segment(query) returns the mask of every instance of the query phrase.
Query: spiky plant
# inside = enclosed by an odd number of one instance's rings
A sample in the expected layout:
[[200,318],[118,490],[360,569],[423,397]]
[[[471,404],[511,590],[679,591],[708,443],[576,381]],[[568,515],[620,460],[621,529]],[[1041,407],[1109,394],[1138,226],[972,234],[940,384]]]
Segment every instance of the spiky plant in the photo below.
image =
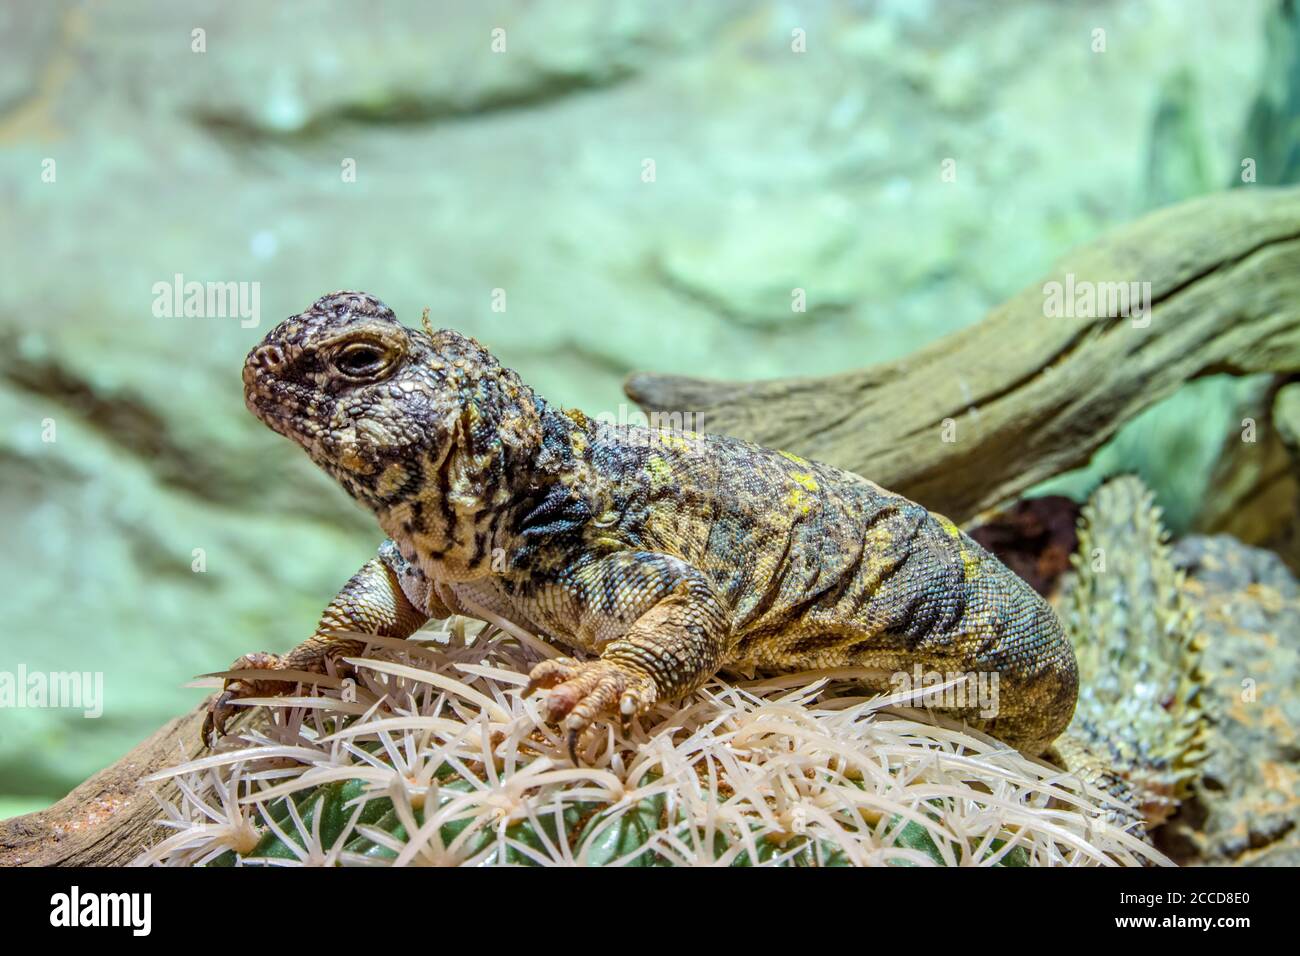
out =
[[518,694],[532,663],[555,651],[527,636],[484,627],[476,633],[459,619],[440,632],[424,631],[408,642],[369,636],[367,656],[353,660],[356,687],[324,688],[314,695],[248,701],[267,708],[238,740],[228,740],[212,755],[172,768],[153,780],[174,779],[181,787],[159,823],[171,832],[138,859],[138,864],[207,865],[732,865],[736,866],[1122,864],[1165,862],[1156,851],[1105,819],[1105,794],[1002,744],[925,714],[899,709],[906,699],[852,697],[852,670],[735,683],[716,680],[684,701],[662,706],[623,733],[608,725],[582,741],[579,766],[569,763],[562,740],[540,720],[539,700]]
[[[1073,720],[1063,742],[1082,741],[1115,778],[1140,796],[1148,825],[1158,825],[1175,809],[1205,756],[1205,715],[1201,701],[1200,642],[1196,610],[1186,597],[1182,573],[1174,568],[1160,510],[1151,491],[1134,475],[1124,475],[1100,485],[1082,511],[1078,552],[1073,557],[1074,570],[1063,583],[1061,613],[1075,646],[1080,671],[1080,695]],[[1112,781],[1096,780],[1108,790]]]

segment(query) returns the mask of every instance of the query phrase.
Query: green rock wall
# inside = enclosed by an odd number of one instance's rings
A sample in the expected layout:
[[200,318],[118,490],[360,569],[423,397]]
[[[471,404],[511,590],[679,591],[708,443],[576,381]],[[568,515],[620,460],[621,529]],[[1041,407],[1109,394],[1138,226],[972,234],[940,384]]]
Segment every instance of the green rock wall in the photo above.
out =
[[[352,287],[376,293],[412,324],[427,305],[434,320],[479,337],[552,400],[619,415],[621,377],[637,367],[731,378],[828,373],[895,356],[968,323],[1042,273],[1059,254],[1153,205],[1234,181],[1245,127],[1263,84],[1269,0],[1126,0],[1088,6],[999,0],[836,3],[661,2],[283,3],[47,1],[0,6],[0,504],[4,606],[0,670],[103,671],[104,716],[91,721],[68,709],[0,709],[0,812],[55,798],[200,698],[183,683],[252,649],[283,650],[307,634],[324,602],[378,542],[373,525],[290,445],[257,424],[241,405],[241,358],[270,326],[330,290]],[[185,281],[258,283],[260,320],[156,316],[155,284]],[[1157,430],[1175,444],[1228,409],[1217,397],[1205,408],[1165,411]],[[792,290],[805,290],[807,311],[791,311]]]

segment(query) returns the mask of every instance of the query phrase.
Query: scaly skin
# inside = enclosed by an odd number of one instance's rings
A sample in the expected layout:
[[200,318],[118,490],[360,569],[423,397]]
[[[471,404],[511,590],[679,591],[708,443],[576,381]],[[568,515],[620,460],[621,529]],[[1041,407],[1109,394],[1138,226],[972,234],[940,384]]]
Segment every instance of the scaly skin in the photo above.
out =
[[[698,687],[721,667],[776,672],[846,666],[874,668],[881,690],[898,671],[998,675],[998,711],[990,718],[972,703],[953,714],[1027,752],[1042,753],[1069,723],[1076,703],[1077,673],[1073,650],[1052,610],[1033,590],[947,520],[852,473],[723,436],[612,426],[548,404],[474,341],[450,330],[408,330],[377,298],[340,291],[280,324],[248,355],[244,376],[247,406],[271,428],[297,442],[357,500],[373,511],[389,540],[329,608],[315,637],[283,658],[257,657],[269,675],[279,666],[321,671],[338,649],[327,630],[371,630],[406,637],[428,619],[454,613],[501,619],[599,658],[542,662],[530,675],[530,689],[547,688],[546,716],[567,731],[570,748],[593,721],[615,717],[626,721],[658,700],[676,698]],[[218,731],[232,698],[268,691],[268,684],[231,682],[213,714]]]

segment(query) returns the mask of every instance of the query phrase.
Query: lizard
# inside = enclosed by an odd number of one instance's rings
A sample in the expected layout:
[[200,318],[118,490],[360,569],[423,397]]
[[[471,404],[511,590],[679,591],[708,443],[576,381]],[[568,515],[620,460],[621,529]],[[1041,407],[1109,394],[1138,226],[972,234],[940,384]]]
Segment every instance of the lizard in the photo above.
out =
[[545,691],[543,717],[561,729],[573,760],[580,735],[602,720],[629,721],[658,702],[685,696],[722,668],[773,673],[853,666],[878,674],[866,686],[891,690],[899,673],[988,674],[997,681],[997,707],[964,699],[948,713],[1030,755],[1045,754],[1071,721],[1079,689],[1076,655],[1058,617],[1042,597],[948,519],[849,471],[719,434],[617,425],[547,402],[475,340],[450,329],[408,328],[376,296],[341,290],[280,323],[248,354],[242,373],[246,406],[260,421],[297,444],[377,519],[385,540],[326,608],[312,637],[285,654],[253,653],[236,660],[230,670],[265,672],[230,678],[210,709],[204,735],[221,734],[238,698],[287,692],[302,672],[322,673],[363,646],[340,632],[366,632],[406,639],[427,621],[456,614],[507,623],[589,655],[549,658],[532,668],[524,694]]

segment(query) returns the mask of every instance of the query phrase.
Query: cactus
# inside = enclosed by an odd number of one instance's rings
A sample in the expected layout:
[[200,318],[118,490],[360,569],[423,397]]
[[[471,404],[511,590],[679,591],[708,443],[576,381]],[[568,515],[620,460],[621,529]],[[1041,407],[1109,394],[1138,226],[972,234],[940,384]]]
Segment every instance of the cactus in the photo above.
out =
[[1199,669],[1201,648],[1195,609],[1185,595],[1182,574],[1175,570],[1155,498],[1137,477],[1125,474],[1099,487],[1083,510],[1073,572],[1065,579],[1061,599],[1062,617],[1075,646],[1080,672],[1080,694],[1075,715],[1063,742],[1078,741],[1100,758],[1111,778],[1106,785],[1134,790],[1150,827],[1163,821],[1175,809],[1204,758],[1205,717],[1200,695],[1203,679]]
[[664,705],[626,730],[605,726],[582,741],[579,766],[568,762],[563,741],[540,718],[537,700],[516,693],[542,645],[486,627],[474,637],[459,620],[442,633],[422,633],[411,643],[371,637],[367,656],[349,660],[357,676],[354,693],[267,699],[260,718],[215,753],[157,776],[177,782],[180,794],[164,805],[166,834],[136,862],[175,865],[700,865],[748,866],[1130,864],[1161,860],[1157,852],[1104,820],[1100,794],[994,740],[901,708],[908,700],[857,697],[851,670],[742,682],[715,680],[682,702]]

